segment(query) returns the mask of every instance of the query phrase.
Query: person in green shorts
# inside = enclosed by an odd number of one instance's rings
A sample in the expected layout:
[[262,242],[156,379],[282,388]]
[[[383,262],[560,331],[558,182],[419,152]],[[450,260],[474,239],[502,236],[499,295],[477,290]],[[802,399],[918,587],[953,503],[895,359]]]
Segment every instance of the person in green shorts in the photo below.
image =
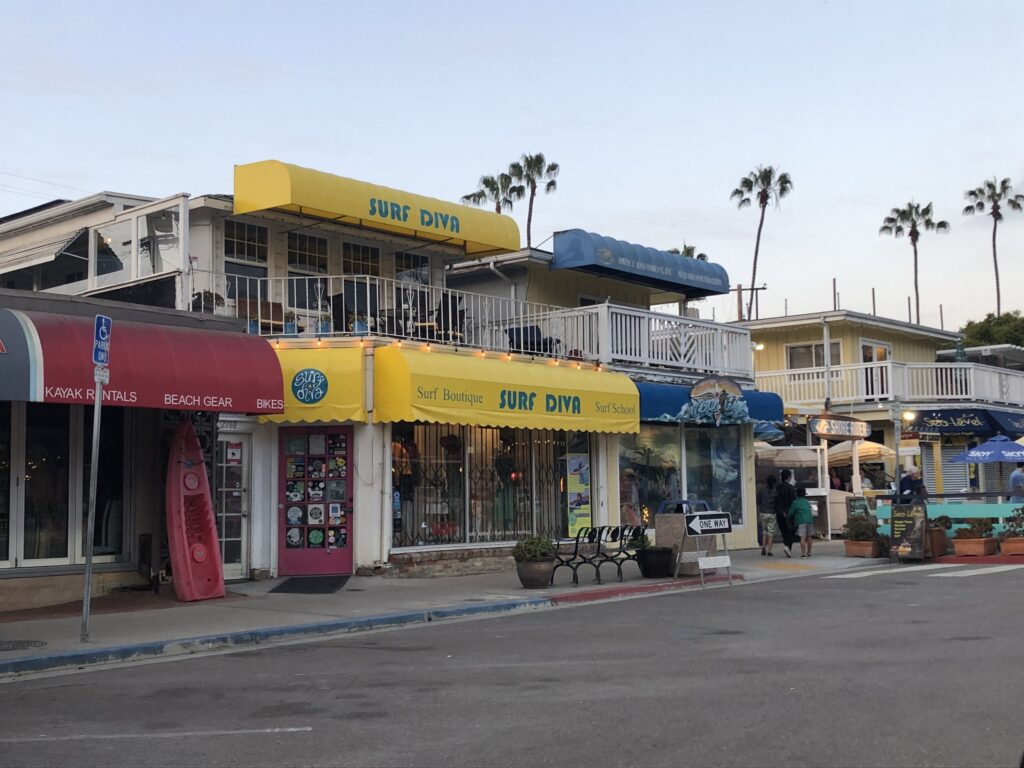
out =
[[800,541],[801,557],[811,557],[811,550],[812,542],[811,537],[813,530],[813,513],[809,502],[806,498],[806,489],[799,486],[796,490],[796,497],[791,504],[788,512],[788,516],[796,528]]

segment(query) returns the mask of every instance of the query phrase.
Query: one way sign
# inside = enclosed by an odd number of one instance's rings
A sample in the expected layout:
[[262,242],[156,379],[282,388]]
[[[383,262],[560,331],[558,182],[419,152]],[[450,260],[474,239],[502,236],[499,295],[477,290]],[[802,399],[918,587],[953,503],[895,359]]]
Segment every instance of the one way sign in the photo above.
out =
[[729,514],[722,512],[704,512],[686,515],[686,531],[692,535],[712,535],[732,533],[732,522]]

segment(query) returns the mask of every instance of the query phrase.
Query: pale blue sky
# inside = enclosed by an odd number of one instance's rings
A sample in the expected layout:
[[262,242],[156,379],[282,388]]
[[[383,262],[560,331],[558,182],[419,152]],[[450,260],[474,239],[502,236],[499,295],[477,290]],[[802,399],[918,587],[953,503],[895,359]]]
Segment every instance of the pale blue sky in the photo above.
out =
[[[877,287],[879,312],[904,319],[912,282],[910,244],[876,235],[882,219],[893,205],[931,200],[953,232],[921,240],[922,321],[937,326],[943,302],[947,329],[995,308],[988,217],[962,218],[963,191],[994,175],[1009,176],[1024,193],[1024,105],[1019,74],[1024,63],[1024,2],[714,2],[410,3],[392,2],[148,4],[53,2],[7,4],[0,60],[0,215],[78,191],[17,178],[23,176],[93,191],[104,189],[157,196],[232,191],[232,164],[273,158],[454,201],[524,152],[542,151],[563,167],[557,194],[537,201],[534,243],[556,230],[577,227],[659,248],[691,243],[728,269],[732,282],[748,284],[757,213],[736,210],[728,192],[757,164],[772,164],[792,173],[794,193],[766,220],[758,282],[768,282],[760,314],[812,311],[831,308],[831,278],[838,277],[843,307],[870,312],[870,288]],[[1024,214],[1001,226],[1000,253],[1004,309],[1024,307]],[[734,301],[707,301],[720,320],[735,317]],[[525,233],[525,205],[515,215]]]

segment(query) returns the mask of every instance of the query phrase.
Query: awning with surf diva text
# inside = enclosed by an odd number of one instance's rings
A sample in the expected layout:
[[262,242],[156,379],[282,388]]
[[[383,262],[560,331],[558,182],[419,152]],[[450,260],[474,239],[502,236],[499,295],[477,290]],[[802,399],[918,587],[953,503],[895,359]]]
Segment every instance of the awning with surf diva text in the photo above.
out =
[[413,351],[392,346],[377,348],[374,353],[374,420],[381,422],[409,422],[420,421],[493,427],[511,427],[609,433],[639,433],[639,395],[633,382],[625,375],[584,368],[565,363],[515,361],[505,357],[430,351]]

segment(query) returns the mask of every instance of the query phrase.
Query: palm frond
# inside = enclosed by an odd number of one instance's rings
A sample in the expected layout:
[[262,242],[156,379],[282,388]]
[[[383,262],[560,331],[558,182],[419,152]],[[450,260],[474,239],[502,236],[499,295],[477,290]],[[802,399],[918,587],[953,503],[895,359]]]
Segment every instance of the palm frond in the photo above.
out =
[[545,193],[549,194],[557,190],[557,182],[554,180],[549,180],[545,186]]

